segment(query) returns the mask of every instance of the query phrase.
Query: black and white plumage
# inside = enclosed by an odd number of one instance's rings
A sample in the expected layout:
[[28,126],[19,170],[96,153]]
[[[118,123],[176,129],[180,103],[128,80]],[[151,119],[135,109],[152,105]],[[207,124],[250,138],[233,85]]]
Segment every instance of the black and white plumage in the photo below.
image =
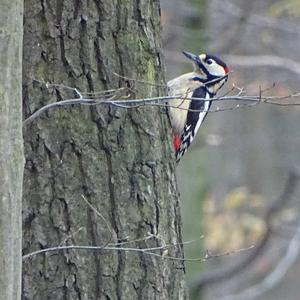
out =
[[[179,162],[179,160],[185,153],[192,142],[200,126],[204,120],[211,105],[211,101],[204,101],[198,100],[200,101],[191,101],[187,115],[186,119],[186,123],[180,138],[180,146],[175,147],[176,153],[176,158]],[[192,98],[205,98],[209,99],[209,95],[206,90],[205,86],[202,86],[194,90],[192,94]]]
[[178,162],[185,153],[192,142],[197,132],[205,118],[211,106],[211,101],[199,100],[189,100],[184,98],[194,98],[209,99],[213,97],[216,93],[224,84],[226,82],[229,70],[225,63],[222,60],[215,56],[206,54],[202,54],[198,56],[187,52],[183,52],[187,57],[193,61],[194,65],[194,71],[180,76],[168,82],[169,96],[179,96],[180,98],[169,101],[169,114],[174,135],[174,139],[173,140],[176,153],[176,159]]

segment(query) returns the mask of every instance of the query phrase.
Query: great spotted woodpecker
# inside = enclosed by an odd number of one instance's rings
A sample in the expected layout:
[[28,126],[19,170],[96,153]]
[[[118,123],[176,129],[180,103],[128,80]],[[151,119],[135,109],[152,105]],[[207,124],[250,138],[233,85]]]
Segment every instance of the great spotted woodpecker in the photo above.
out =
[[193,62],[194,67],[194,71],[189,73],[184,74],[172,80],[167,83],[169,96],[177,96],[181,98],[177,99],[173,99],[169,101],[169,114],[174,136],[173,142],[176,153],[177,163],[185,153],[192,142],[198,130],[206,116],[211,106],[211,101],[199,100],[189,100],[184,98],[196,98],[209,99],[215,96],[216,92],[222,87],[227,80],[229,71],[229,69],[225,63],[219,58],[213,55],[206,54],[202,54],[198,56],[184,51],[183,54]]

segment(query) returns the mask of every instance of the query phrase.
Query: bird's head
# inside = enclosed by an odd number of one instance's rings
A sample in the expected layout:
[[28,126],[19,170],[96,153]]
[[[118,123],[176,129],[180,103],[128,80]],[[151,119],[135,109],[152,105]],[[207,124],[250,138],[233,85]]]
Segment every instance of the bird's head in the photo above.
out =
[[228,66],[219,58],[213,55],[205,54],[201,54],[198,56],[189,52],[183,51],[183,54],[193,62],[194,68],[194,72],[198,75],[195,79],[200,81],[206,84],[212,82],[212,84],[218,82],[218,79],[226,81],[228,76],[229,70]]

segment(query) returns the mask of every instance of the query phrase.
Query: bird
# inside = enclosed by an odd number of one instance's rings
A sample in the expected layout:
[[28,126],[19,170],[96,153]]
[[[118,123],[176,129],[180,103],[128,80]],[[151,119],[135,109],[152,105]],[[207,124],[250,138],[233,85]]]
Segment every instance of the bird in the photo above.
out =
[[[200,98],[209,100],[214,97],[219,89],[224,85],[228,78],[229,68],[224,61],[215,55],[205,54],[196,55],[186,51],[181,52],[193,63],[194,68],[193,72],[186,73],[167,82],[168,96],[175,97],[168,101],[168,112],[173,132],[173,143],[175,150],[176,161],[179,162],[182,156],[184,155],[194,139],[196,134],[204,120],[211,106],[212,101],[198,100],[188,98]],[[176,99],[176,96],[181,97]]]

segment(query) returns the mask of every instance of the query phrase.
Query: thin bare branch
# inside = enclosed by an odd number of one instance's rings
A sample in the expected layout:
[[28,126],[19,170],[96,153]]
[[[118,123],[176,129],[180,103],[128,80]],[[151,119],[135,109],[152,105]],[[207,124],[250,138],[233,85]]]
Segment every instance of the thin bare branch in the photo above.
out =
[[68,240],[72,238],[77,234],[86,228],[82,226],[80,227],[76,230],[77,231],[71,233],[64,238],[59,245],[59,246],[63,246],[67,241]]
[[117,89],[112,89],[94,92],[78,92],[80,91],[76,88],[72,87],[62,84],[51,83],[39,80],[34,78],[33,81],[33,82],[37,82],[43,84],[48,89],[51,87],[61,89],[70,90],[75,92],[79,97],[81,100],[83,97],[83,95],[87,95],[91,96],[96,95],[103,95],[107,96],[107,94],[111,94],[112,93],[114,94],[119,91],[123,91],[127,89],[126,87],[122,87]]
[[231,265],[221,270],[213,270],[196,277],[190,284],[190,288],[193,293],[197,294],[202,287],[229,279],[234,276],[238,274],[247,268],[259,255],[263,253],[271,237],[272,229],[272,220],[281,210],[292,197],[295,191],[300,179],[300,175],[297,170],[295,170],[290,172],[289,176],[286,182],[282,193],[276,201],[272,202],[266,211],[264,219],[266,220],[267,227],[265,232],[259,243],[251,253],[243,260],[237,264]]
[[44,106],[38,110],[25,120],[23,122],[23,126],[27,125],[28,124],[32,121],[38,117],[43,113],[49,110],[49,109],[67,106],[72,105],[80,104],[81,105],[95,105],[97,101],[89,99],[67,99],[69,100],[65,100],[53,103],[48,104]]
[[[183,258],[172,256],[166,255],[166,251],[161,254],[152,251],[163,251],[181,245],[186,245],[194,243],[199,240],[193,240],[185,242],[166,245],[163,242],[161,246],[149,248],[147,248],[119,247],[125,243],[130,243],[128,242],[118,243],[114,244],[110,244],[103,246],[70,245],[66,246],[49,247],[49,248],[37,250],[27,254],[22,257],[23,261],[29,258],[40,254],[60,251],[71,250],[78,250],[101,251],[113,251],[134,252],[143,253],[152,256],[170,260],[192,262],[204,262],[210,259],[223,256],[227,256],[239,253],[253,249],[254,247],[253,245],[249,247],[230,251],[224,253],[218,254],[211,254],[207,251],[205,257],[193,258]],[[141,240],[144,241],[155,236],[151,235]],[[141,241],[139,240],[131,241],[132,242]]]
[[105,224],[107,228],[110,233],[110,241],[111,241],[114,234],[114,232],[112,230],[110,225],[103,215],[98,211],[96,207],[95,207],[88,201],[84,195],[81,195],[82,198],[89,207],[96,215],[102,219]]
[[118,251],[122,251],[141,252],[151,254],[156,254],[150,251],[165,250],[171,247],[174,247],[180,245],[185,245],[193,243],[199,240],[195,240],[169,245],[165,245],[163,242],[163,245],[157,247],[147,248],[120,247],[118,247],[127,244],[132,243],[149,240],[149,239],[153,238],[157,239],[158,237],[152,234],[150,234],[144,238],[128,241],[108,244],[100,246],[73,245],[61,246],[51,247],[34,251],[23,256],[23,260],[43,253],[50,252],[66,250],[89,250]]
[[[217,102],[218,101],[234,101],[255,102],[256,104],[261,103],[279,106],[300,106],[300,103],[296,102],[290,103],[280,102],[278,101],[282,100],[299,97],[300,95],[299,93],[295,93],[284,96],[263,96],[259,95],[249,96],[242,96],[238,95],[234,96],[229,96],[217,97],[209,99],[202,98],[175,96],[163,96],[159,97],[145,98],[125,100],[119,99],[121,100],[95,99],[72,99],[64,100],[53,103],[48,104],[44,106],[38,110],[25,120],[23,123],[24,126],[28,124],[38,117],[43,113],[51,109],[55,108],[59,108],[72,105],[87,105],[91,106],[96,105],[109,105],[117,107],[126,109],[131,108],[136,108],[147,105],[156,105],[160,103],[166,103],[173,99],[177,99],[203,101]],[[217,112],[229,110],[233,110],[235,108],[242,108],[239,106],[234,106],[236,107],[221,109],[223,110],[210,111],[213,112]],[[179,107],[177,106],[178,109],[186,110],[185,108]],[[201,110],[192,110],[195,111],[199,111],[204,112]]]
[[38,250],[27,254],[22,257],[23,261],[30,257],[36,256],[36,255],[44,253],[55,252],[65,250],[87,250],[108,251],[112,251],[137,252],[147,253],[147,251],[151,251],[160,250],[164,249],[162,247],[146,248],[140,248],[142,249],[134,248],[119,247],[107,246],[92,246],[80,245],[82,246],[76,245],[67,245],[69,246],[53,247]]
[[[120,97],[122,92],[131,90],[128,88],[122,88],[111,90],[89,93],[81,92],[74,88],[60,84],[51,84],[38,81],[46,85],[46,87],[51,86],[57,88],[63,88],[68,90],[72,90],[80,97],[78,98],[68,99],[48,104],[39,109],[26,119],[24,120],[23,124],[24,126],[28,124],[45,112],[54,108],[59,108],[72,105],[109,105],[125,109],[129,109],[138,108],[142,106],[165,106],[172,107],[172,100],[177,99],[187,100],[216,102],[221,101],[234,101],[251,102],[251,104],[240,104],[227,108],[220,108],[218,107],[214,110],[210,110],[210,112],[217,112],[244,108],[254,106],[260,103],[264,103],[279,106],[300,106],[300,102],[281,102],[284,100],[300,97],[300,93],[295,93],[284,96],[266,96],[263,94],[275,86],[274,84],[270,87],[263,90],[260,86],[258,95],[245,95],[244,89],[234,85],[231,90],[222,96],[216,97],[209,99],[202,98],[188,97],[184,94],[180,94],[172,96],[164,96],[144,98],[134,99],[128,99],[130,95]],[[183,108],[180,105],[175,107],[183,110],[190,110]],[[233,91],[237,91],[237,94],[230,95]],[[203,110],[192,110],[198,112]]]
[[300,251],[300,222],[296,231],[293,237],[290,241],[285,254],[281,260],[278,263],[274,270],[267,276],[262,280],[259,281],[259,283],[252,286],[237,294],[227,295],[224,298],[224,300],[251,300],[256,299],[264,293],[271,289],[280,283],[288,271],[298,258]]

